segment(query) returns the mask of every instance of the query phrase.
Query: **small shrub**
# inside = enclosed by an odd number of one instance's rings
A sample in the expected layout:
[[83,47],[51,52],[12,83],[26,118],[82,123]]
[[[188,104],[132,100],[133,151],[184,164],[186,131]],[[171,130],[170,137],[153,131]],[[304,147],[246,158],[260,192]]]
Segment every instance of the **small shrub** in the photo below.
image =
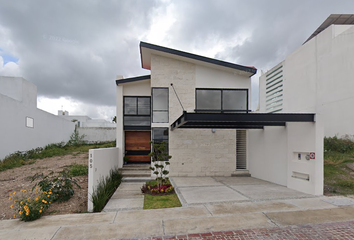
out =
[[159,187],[168,179],[167,174],[168,176],[169,172],[167,169],[167,166],[170,165],[169,159],[173,157],[167,154],[167,146],[166,142],[156,143],[151,142],[149,143],[153,143],[151,152],[148,154],[151,158],[151,163],[152,161],[153,165],[150,169],[156,176],[156,180]]
[[101,212],[106,204],[110,198],[114,193],[119,186],[121,182],[122,178],[122,175],[118,172],[118,168],[110,171],[110,175],[104,179],[104,178],[101,179],[96,189],[93,190],[93,195],[92,193],[91,199],[93,203],[93,212]]
[[19,216],[20,220],[25,221],[32,221],[37,219],[41,217],[46,209],[48,209],[51,203],[52,192],[38,192],[37,188],[35,193],[31,191],[21,190],[19,194],[16,195],[16,192],[10,193],[9,200],[14,202],[10,206],[15,212],[13,218]]
[[336,137],[338,136],[330,137],[325,137],[324,140],[324,151],[326,152],[330,152],[332,151],[342,153],[348,153],[353,152],[354,148],[354,143],[352,139],[353,138],[348,135],[346,135],[341,138]]
[[75,124],[75,128],[73,133],[71,134],[70,139],[67,144],[69,146],[76,146],[84,144],[84,140],[83,140],[85,136],[84,134],[82,135],[80,135],[76,125]]
[[63,202],[68,200],[73,196],[74,192],[73,186],[74,184],[78,187],[81,188],[77,183],[75,179],[72,179],[72,176],[70,175],[68,170],[62,170],[64,171],[57,173],[59,174],[55,174],[52,171],[49,175],[45,176],[43,174],[35,174],[32,178],[32,182],[37,179],[42,179],[42,180],[35,184],[35,185],[32,190],[37,186],[39,186],[42,192],[47,192],[51,191],[53,194],[51,198],[52,203],[53,202],[57,201],[59,202]]
[[88,166],[86,165],[74,164],[70,166],[69,167],[69,172],[70,176],[74,177],[79,176],[83,176],[88,174]]

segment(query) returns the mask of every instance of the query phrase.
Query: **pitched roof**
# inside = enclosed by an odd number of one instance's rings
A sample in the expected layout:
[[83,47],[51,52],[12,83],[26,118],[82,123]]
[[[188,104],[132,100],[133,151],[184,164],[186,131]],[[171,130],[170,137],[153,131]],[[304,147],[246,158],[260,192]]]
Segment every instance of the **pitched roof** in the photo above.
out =
[[145,76],[140,76],[129,78],[122,79],[116,80],[116,85],[122,84],[125,83],[135,82],[138,81],[147,80],[151,79],[151,75],[143,75]]
[[214,66],[231,69],[242,75],[245,75],[249,77],[253,76],[258,70],[254,67],[244,66],[232,63],[219,60],[198,55],[169,48],[164,47],[144,42],[140,42],[141,63],[143,68],[151,70],[151,54],[165,56],[194,63],[198,63],[203,65]]

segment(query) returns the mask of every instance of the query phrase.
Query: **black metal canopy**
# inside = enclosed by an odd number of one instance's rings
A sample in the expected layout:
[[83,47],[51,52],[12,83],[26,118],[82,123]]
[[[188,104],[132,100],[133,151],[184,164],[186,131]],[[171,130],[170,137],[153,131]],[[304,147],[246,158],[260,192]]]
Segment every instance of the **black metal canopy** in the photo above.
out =
[[175,122],[171,124],[171,129],[172,131],[177,128],[212,128],[235,129],[262,129],[266,126],[285,126],[287,122],[314,122],[314,118],[315,114],[309,113],[190,113],[184,112]]

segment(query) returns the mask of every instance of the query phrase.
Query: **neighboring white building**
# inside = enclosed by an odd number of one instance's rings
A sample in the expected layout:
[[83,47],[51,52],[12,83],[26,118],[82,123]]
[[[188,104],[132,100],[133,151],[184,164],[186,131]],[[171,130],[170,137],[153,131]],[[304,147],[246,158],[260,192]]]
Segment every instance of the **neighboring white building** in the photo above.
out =
[[73,122],[66,120],[37,108],[37,87],[32,83],[20,77],[8,77],[0,76],[0,110],[1,114],[0,123],[0,160],[4,158],[7,155],[17,151],[24,151],[43,146],[53,143],[66,142],[70,139],[70,135],[73,133],[75,124]]
[[128,156],[130,162],[151,162],[147,155],[150,151],[149,141],[167,141],[169,154],[171,155],[170,176],[230,176],[248,172],[254,177],[280,184],[304,192],[319,195],[323,194],[323,132],[320,115],[312,113],[306,114],[281,114],[251,113],[249,109],[251,82],[251,77],[258,71],[253,67],[247,67],[147,43],[141,41],[140,46],[142,67],[151,71],[151,75],[129,78],[117,77],[117,132],[118,166],[122,168],[124,156]]
[[88,143],[104,142],[111,141],[115,141],[116,137],[116,123],[109,122],[103,119],[92,119],[87,116],[73,115],[69,115],[69,111],[58,110],[58,116],[71,121],[75,123],[78,128],[79,135],[84,135],[83,140]]
[[354,15],[350,14],[331,14],[324,22],[309,38],[302,46],[288,56],[280,63],[268,71],[262,74],[259,80],[260,88],[260,106],[259,108],[261,112],[313,112],[322,115],[324,123],[324,135],[331,137],[336,135],[341,136],[347,134],[354,135],[354,111],[352,111],[354,104],[354,83],[353,79],[354,75]]

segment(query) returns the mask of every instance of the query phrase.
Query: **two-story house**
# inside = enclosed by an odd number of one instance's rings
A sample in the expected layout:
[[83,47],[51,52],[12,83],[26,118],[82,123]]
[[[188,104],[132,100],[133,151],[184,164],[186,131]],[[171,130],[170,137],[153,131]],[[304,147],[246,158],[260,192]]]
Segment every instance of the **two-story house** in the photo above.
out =
[[[140,42],[140,50],[142,67],[151,71],[150,75],[129,78],[117,77],[116,83],[117,93],[117,142],[119,167],[123,166],[123,157],[127,157],[127,163],[150,162],[148,154],[151,150],[150,141],[167,141],[168,151],[172,158],[170,168],[170,176],[230,176],[249,173],[256,177],[308,193],[321,194],[323,190],[322,145],[321,125],[316,124],[321,119],[313,114],[287,114],[253,113],[248,109],[251,96],[251,77],[257,72],[256,68],[239,65],[151,44]],[[313,152],[317,154],[316,161],[309,161],[304,157]]]

